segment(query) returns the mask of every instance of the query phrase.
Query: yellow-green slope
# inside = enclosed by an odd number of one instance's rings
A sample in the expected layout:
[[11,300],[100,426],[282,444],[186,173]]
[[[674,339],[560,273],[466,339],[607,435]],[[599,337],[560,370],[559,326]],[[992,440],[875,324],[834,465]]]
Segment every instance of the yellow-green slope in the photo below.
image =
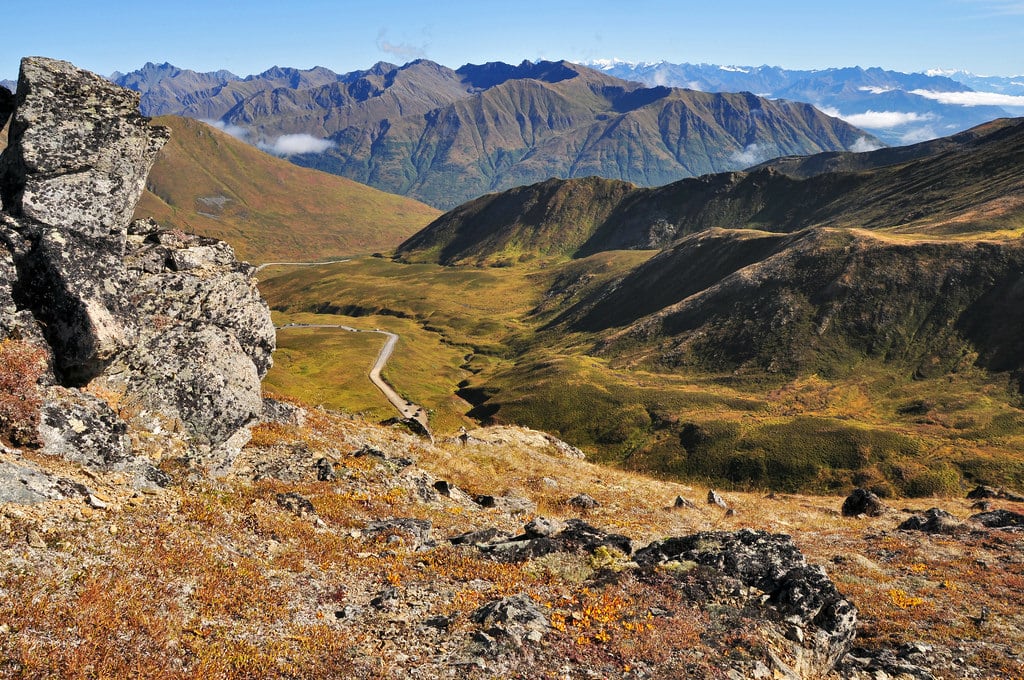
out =
[[415,200],[388,194],[341,177],[299,167],[270,155],[198,121],[172,116],[156,118],[155,123],[172,128],[171,140],[160,153],[147,181],[147,189],[136,210],[136,218],[151,217],[165,225],[225,240],[232,245],[243,259],[258,262],[290,260],[303,261],[390,249],[437,217],[440,212]]

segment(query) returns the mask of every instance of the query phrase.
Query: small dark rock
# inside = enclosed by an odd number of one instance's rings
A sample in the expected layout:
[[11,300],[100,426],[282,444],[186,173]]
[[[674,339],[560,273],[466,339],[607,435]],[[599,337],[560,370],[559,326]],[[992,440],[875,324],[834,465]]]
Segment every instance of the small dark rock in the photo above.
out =
[[980,485],[967,494],[967,498],[972,500],[981,499],[998,499],[1007,500],[1013,502],[1024,502],[1024,496],[1010,492],[1003,488],[996,489],[990,486]]
[[1014,512],[1004,509],[997,509],[973,515],[969,518],[970,521],[975,522],[989,528],[999,528],[1024,527],[1024,514]]
[[534,503],[527,499],[508,496],[496,496],[481,494],[472,496],[472,500],[481,507],[486,508],[493,508],[501,510],[513,515],[525,515],[534,512],[536,508]]
[[852,517],[860,515],[865,515],[871,517],[875,517],[883,515],[888,509],[878,496],[869,490],[861,488],[856,488],[844,501],[841,511],[843,516]]
[[494,496],[482,494],[471,496],[477,504],[484,508],[494,508],[496,505],[496,500]]
[[683,509],[681,508],[692,509],[696,509],[697,507],[694,503],[686,499],[681,496],[677,496],[674,502],[673,507],[677,509]]
[[317,472],[317,477],[318,481],[325,482],[335,481],[337,477],[333,464],[326,457],[321,457],[316,462],[314,466]]
[[379,610],[385,610],[392,609],[396,607],[400,598],[400,594],[397,588],[390,586],[384,589],[375,597],[370,602],[371,606]]
[[986,500],[980,500],[973,503],[970,507],[971,509],[978,510],[985,512],[990,510],[992,505],[990,501]]
[[364,444],[364,445],[352,453],[352,457],[357,457],[370,456],[382,459],[387,458],[383,451],[368,444]]
[[951,534],[961,527],[962,523],[951,514],[938,508],[932,508],[922,514],[912,516],[899,525],[897,529],[911,531],[920,531],[935,534]]
[[482,530],[466,532],[453,537],[448,540],[455,545],[473,545],[493,542],[497,539],[508,539],[511,535],[496,528],[488,528]]
[[276,500],[278,505],[284,509],[287,510],[300,517],[316,514],[315,508],[309,500],[297,493],[293,492],[276,494]]
[[587,511],[599,507],[601,504],[588,494],[582,493],[571,498],[567,502],[568,505],[582,511]]
[[999,494],[998,490],[992,487],[984,485],[979,485],[967,494],[967,498],[972,500],[985,499],[991,499],[998,498]]
[[716,492],[713,490],[709,490],[707,497],[707,503],[710,505],[715,505],[723,509],[728,509],[729,507],[725,500]]
[[430,617],[423,621],[424,626],[443,631],[447,631],[455,618],[451,617],[440,615],[436,616]]
[[339,620],[349,620],[358,618],[363,612],[362,608],[357,605],[347,605],[340,610],[335,611],[335,618]]

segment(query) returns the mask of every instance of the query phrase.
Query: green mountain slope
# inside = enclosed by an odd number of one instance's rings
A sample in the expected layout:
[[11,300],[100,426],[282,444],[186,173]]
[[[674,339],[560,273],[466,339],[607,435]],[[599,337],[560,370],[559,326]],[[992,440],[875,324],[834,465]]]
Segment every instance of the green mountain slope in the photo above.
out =
[[[679,237],[716,227],[791,232],[817,226],[873,229],[892,234],[955,235],[965,238],[987,237],[993,232],[1012,237],[1024,229],[1024,181],[1021,174],[1021,160],[1024,156],[1024,119],[1011,119],[989,124],[916,150],[912,161],[851,172],[820,173],[801,179],[780,172],[771,164],[752,172],[708,175],[653,189],[638,188],[622,183],[592,180],[553,180],[474,200],[444,215],[402,244],[396,253],[405,260],[444,263],[489,262],[549,254],[580,258],[603,250],[663,248]],[[852,154],[853,159],[872,155],[876,160],[857,161],[865,164],[903,157],[885,149],[874,154]],[[804,168],[813,166],[818,158],[833,159],[833,155],[825,154],[804,160]]]
[[257,262],[289,260],[310,260],[389,249],[437,215],[437,210],[407,198],[390,195],[343,178],[299,167],[264,153],[198,121],[168,115],[155,121],[172,129],[171,140],[160,153],[147,181],[147,190],[136,210],[136,218],[152,217],[162,224],[225,240],[234,246],[241,257]]

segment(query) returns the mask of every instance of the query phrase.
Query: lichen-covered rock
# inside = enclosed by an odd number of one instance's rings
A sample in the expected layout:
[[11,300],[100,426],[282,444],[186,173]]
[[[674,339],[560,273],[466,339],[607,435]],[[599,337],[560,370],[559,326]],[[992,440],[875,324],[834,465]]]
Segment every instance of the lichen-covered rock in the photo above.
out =
[[93,236],[103,236],[128,226],[157,152],[170,137],[167,128],[152,126],[138,111],[139,95],[63,61],[30,56],[22,61],[7,149],[0,161],[0,193],[6,211],[48,225]]
[[[169,135],[166,129],[151,126],[137,111],[138,96],[65,62],[29,57],[23,61],[8,147],[0,158],[0,188],[5,214],[0,217],[0,337],[19,337],[45,348],[52,370],[39,382],[57,386],[45,392],[41,434],[46,450],[94,467],[150,470],[156,478],[155,468],[133,461],[134,455],[190,455],[220,471],[233,459],[264,412],[259,381],[270,366],[276,338],[268,308],[257,290],[252,266],[238,261],[229,245],[216,240],[163,229],[151,221],[129,222],[155,155]],[[119,403],[125,423],[100,401],[60,387],[84,387]]]
[[1004,509],[996,509],[972,515],[969,519],[973,522],[980,524],[988,528],[1024,528],[1024,514],[1018,513]]
[[127,297],[128,282],[123,262],[123,246],[109,237],[98,238],[59,229],[45,229],[35,233],[31,248],[18,259],[21,293],[45,328],[46,339],[54,350],[58,370],[70,384],[84,384],[100,373],[116,354],[138,340],[138,316]]
[[0,456],[0,505],[7,503],[29,505],[71,497],[88,495],[88,490],[80,484],[64,477],[57,476],[29,461],[20,459],[7,449]]
[[253,364],[232,335],[215,326],[199,326],[174,325],[159,333],[150,334],[141,345],[123,353],[111,367],[111,372],[126,376],[126,399],[181,421],[198,442],[217,446],[225,443],[241,429],[258,421],[264,411],[258,375]]
[[43,407],[38,429],[43,451],[89,467],[104,469],[116,469],[130,459],[131,453],[127,435],[127,425],[105,402],[77,390],[55,387],[50,392],[49,397]]
[[853,604],[844,598],[820,566],[809,565],[789,536],[745,529],[738,532],[706,532],[654,542],[634,554],[634,561],[641,566],[651,567],[669,562],[695,564],[712,570],[727,579],[734,579],[743,586],[739,592],[746,592],[749,606],[765,606],[768,619],[777,621],[780,640],[788,640],[793,666],[779,670],[802,677],[825,677],[849,649],[855,636],[857,611]]
[[487,633],[493,637],[507,636],[517,643],[525,639],[537,643],[550,628],[548,619],[540,605],[528,595],[521,593],[516,595],[488,602],[475,611],[471,616],[472,621],[485,627]]
[[161,229],[152,221],[138,221],[131,225],[125,257],[128,267],[138,274],[133,299],[139,312],[153,317],[155,325],[174,321],[190,323],[200,322],[216,326],[233,335],[256,367],[259,377],[263,377],[272,363],[271,354],[275,348],[276,336],[267,305],[258,291],[251,266],[237,260],[230,246],[220,241]]
[[497,534],[488,542],[475,542],[478,548],[493,559],[505,563],[519,562],[553,553],[582,553],[593,554],[600,548],[608,548],[616,550],[626,556],[632,552],[631,540],[624,535],[607,533],[578,519],[570,519],[564,522],[538,517],[524,526],[524,533],[508,539],[505,534]]

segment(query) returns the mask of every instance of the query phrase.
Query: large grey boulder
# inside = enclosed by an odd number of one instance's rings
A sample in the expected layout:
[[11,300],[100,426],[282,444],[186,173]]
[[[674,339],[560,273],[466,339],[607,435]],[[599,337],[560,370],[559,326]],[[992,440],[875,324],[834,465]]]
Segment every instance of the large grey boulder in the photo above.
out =
[[145,180],[159,150],[170,136],[166,128],[152,126],[139,112],[139,95],[63,61],[29,56],[22,60],[7,150],[0,165],[0,192],[5,210],[43,224],[92,236],[101,236],[126,228],[145,185]]
[[189,327],[175,324],[159,334],[150,335],[140,346],[121,355],[111,368],[112,376],[122,372],[126,379],[126,398],[133,403],[158,412],[172,421],[180,421],[198,443],[216,445],[225,443],[241,429],[258,421],[263,410],[259,378],[254,366],[233,336],[214,326]]

